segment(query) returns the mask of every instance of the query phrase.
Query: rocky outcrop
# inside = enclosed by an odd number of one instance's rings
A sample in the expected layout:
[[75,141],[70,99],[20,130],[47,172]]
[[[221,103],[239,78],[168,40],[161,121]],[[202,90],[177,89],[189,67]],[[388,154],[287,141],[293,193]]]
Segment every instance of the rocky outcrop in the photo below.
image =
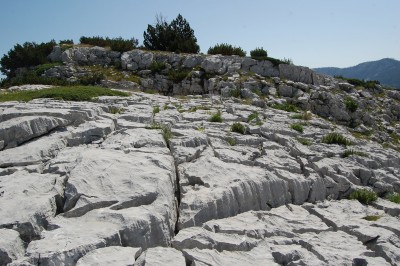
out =
[[[368,206],[346,198],[354,189],[366,187],[381,196],[400,191],[400,153],[373,141],[354,137],[347,127],[335,124],[310,112],[305,120],[300,120],[291,113],[256,103],[263,100],[252,90],[260,80],[245,82],[242,99],[212,95],[175,98],[134,92],[130,97],[101,97],[95,102],[67,102],[44,99],[24,103],[12,102],[0,104],[0,130],[4,149],[0,153],[0,265],[90,265],[98,263],[133,265],[229,265],[233,264],[276,265],[396,265],[400,263],[399,205],[382,198]],[[265,88],[277,87],[277,93],[286,95],[270,101],[290,103],[309,94],[311,110],[331,116],[344,109],[343,98],[328,93],[331,88],[320,86],[322,96],[316,96],[316,88],[301,82],[276,80],[263,81]],[[323,143],[322,138],[332,132],[338,133],[352,142],[350,147]],[[384,98],[365,98],[365,104],[378,105],[389,102]],[[245,135],[231,131],[232,123],[241,123],[245,128]],[[219,111],[223,122],[210,122],[210,118]],[[295,123],[302,123],[303,133],[289,126]],[[349,119],[358,119],[358,112],[353,112]],[[198,59],[194,58],[185,63],[190,65]],[[325,103],[332,107],[320,110]],[[343,156],[350,148],[354,153]],[[112,112],[116,107],[120,112]]]

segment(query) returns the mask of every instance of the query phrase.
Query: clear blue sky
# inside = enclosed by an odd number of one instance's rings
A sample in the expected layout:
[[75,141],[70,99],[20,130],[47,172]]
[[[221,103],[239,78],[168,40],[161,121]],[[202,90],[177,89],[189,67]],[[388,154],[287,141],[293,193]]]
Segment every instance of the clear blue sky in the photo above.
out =
[[108,1],[104,0],[1,0],[0,33],[0,56],[6,53],[17,43],[23,43],[27,41],[42,42],[51,40],[72,39],[77,43],[80,36],[102,36],[130,38],[135,36],[141,44],[147,25],[155,23],[155,15],[160,13],[170,21],[180,13],[186,18],[194,30],[202,52],[206,53],[209,47],[224,42],[241,47],[248,52],[256,47],[264,47],[273,58],[291,58],[295,64],[313,67],[333,66],[340,67],[352,66],[362,62],[376,60],[387,57],[400,60],[400,0],[256,0],[252,1],[220,0],[185,1],[181,0],[147,0],[143,1],[125,0]]

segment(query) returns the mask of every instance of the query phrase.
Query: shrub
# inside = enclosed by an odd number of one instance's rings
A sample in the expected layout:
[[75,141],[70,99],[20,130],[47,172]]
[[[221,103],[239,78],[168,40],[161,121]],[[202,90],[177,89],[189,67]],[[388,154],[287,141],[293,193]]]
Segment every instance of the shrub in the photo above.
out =
[[400,194],[398,193],[391,193],[387,195],[386,198],[388,200],[395,203],[400,204]]
[[331,144],[337,144],[347,146],[352,144],[350,140],[349,140],[339,133],[333,132],[334,133],[330,133],[324,136],[321,140],[322,143]]
[[291,124],[290,127],[292,129],[297,131],[301,133],[303,133],[304,129],[302,125],[297,123],[293,123],[295,124]]
[[98,36],[92,37],[87,37],[83,36],[79,39],[81,44],[85,44],[103,47],[109,47],[112,49],[110,50],[121,52],[121,53],[132,50],[136,48],[138,44],[138,40],[134,38],[130,39],[124,39],[121,37],[111,39],[107,37],[102,37]]
[[283,103],[285,104],[275,104],[271,106],[272,108],[282,110],[289,112],[298,112],[298,111],[297,107],[293,105],[288,103]]
[[349,195],[349,199],[353,200],[357,200],[362,203],[364,204],[368,204],[372,202],[377,200],[378,197],[377,197],[376,193],[370,190],[363,188],[365,189],[358,189],[354,191]]
[[39,90],[33,91],[22,91],[0,94],[0,102],[11,101],[28,101],[39,98],[51,98],[59,100],[74,101],[89,101],[97,97],[102,96],[129,96],[129,94],[120,91],[116,91],[100,87],[86,86],[70,86],[66,87],[57,87]]
[[193,53],[198,53],[200,49],[197,43],[197,40],[192,29],[187,21],[179,14],[169,25],[164,18],[160,17],[157,18],[157,22],[155,26],[149,25],[143,35],[144,39],[143,43],[146,48],[150,50],[155,50],[176,52]]
[[153,116],[154,115],[160,112],[160,107],[158,106],[154,106],[153,109],[152,114],[153,112]]
[[346,151],[342,154],[342,158],[346,158],[350,156],[357,155],[355,156],[366,157],[368,156],[366,153],[358,151],[351,149],[347,150],[344,150]]
[[218,112],[211,116],[209,120],[211,122],[223,122],[222,115],[221,117],[221,113],[219,110]]
[[214,54],[212,55],[218,54],[231,56],[229,55],[237,55],[243,57],[246,55],[246,52],[242,50],[243,49],[239,47],[235,47],[231,45],[226,43],[221,43],[223,44],[218,44],[213,47],[210,47],[208,50],[208,54]]
[[153,73],[159,73],[163,70],[166,69],[166,65],[165,62],[163,62],[153,61],[150,66],[149,68],[152,72]]
[[250,51],[251,58],[258,60],[266,60],[268,56],[267,51],[265,50],[261,47],[262,48],[257,48],[253,50]]
[[24,73],[24,74],[17,77],[8,78],[3,80],[1,84],[1,88],[2,87],[8,88],[7,87],[22,85],[27,84],[37,84],[50,85],[61,86],[70,85],[70,82],[68,82],[64,80],[52,77],[47,77],[39,76],[37,75],[35,70],[34,70]]
[[357,87],[358,86],[360,86],[366,88],[375,88],[377,84],[378,86],[380,83],[379,81],[375,80],[366,81],[353,78],[347,78],[340,76],[334,76],[335,78],[344,80],[348,82],[348,83],[353,85]]
[[25,42],[23,45],[17,44],[5,55],[1,58],[0,63],[1,66],[0,69],[8,78],[16,77],[16,70],[19,68],[35,66],[47,63],[50,61],[46,58],[51,52],[56,43],[53,39],[52,41],[45,43],[37,44],[33,42]]
[[189,77],[188,76],[190,72],[189,70],[173,70],[168,73],[168,75],[169,79],[173,81],[175,83],[179,83],[187,77]]
[[59,45],[65,45],[65,44],[69,45],[73,45],[74,43],[75,42],[71,39],[67,39],[65,40],[61,40],[59,41]]
[[238,122],[236,122],[232,124],[231,129],[232,132],[236,132],[241,134],[245,134],[246,131],[246,127],[240,123]]
[[40,76],[47,70],[55,67],[61,65],[61,63],[47,63],[39,65],[34,68],[35,74],[38,76]]
[[353,98],[349,97],[348,96],[345,100],[345,104],[347,109],[351,112],[355,112],[358,108],[358,104],[357,103]]

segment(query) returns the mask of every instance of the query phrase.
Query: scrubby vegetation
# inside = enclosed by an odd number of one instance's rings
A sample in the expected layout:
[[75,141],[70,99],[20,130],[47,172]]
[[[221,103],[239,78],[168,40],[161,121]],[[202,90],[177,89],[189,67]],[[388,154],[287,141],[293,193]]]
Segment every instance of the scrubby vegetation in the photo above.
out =
[[167,51],[176,52],[193,53],[197,53],[201,50],[197,43],[197,40],[194,34],[194,30],[190,26],[188,22],[179,14],[172,22],[168,24],[163,17],[157,17],[157,22],[155,26],[149,25],[143,35],[144,39],[143,43],[146,48],[152,50]]
[[175,83],[179,83],[183,80],[189,76],[190,72],[189,70],[182,69],[180,70],[173,70],[169,71],[168,76],[169,79]]
[[87,86],[70,86],[68,87],[57,87],[39,90],[33,91],[23,91],[6,93],[0,94],[0,102],[11,101],[28,101],[39,98],[51,98],[59,100],[74,101],[88,101],[92,100],[97,97],[102,96],[129,96],[129,94],[120,91],[116,91],[104,88],[99,87]]
[[160,112],[160,108],[158,105],[153,107],[153,112],[152,110],[153,115],[154,115]]
[[234,132],[242,134],[245,134],[246,132],[246,127],[242,124],[238,122],[234,122],[236,123],[233,123],[231,127],[231,131]]
[[153,61],[150,66],[149,71],[150,69],[152,73],[161,73],[165,68],[166,70],[166,66],[165,62],[163,62]]
[[400,194],[398,193],[392,192],[394,193],[389,193],[386,197],[386,199],[390,201],[395,203],[400,204]]
[[210,117],[209,121],[212,122],[219,122],[217,123],[223,122],[222,115],[220,111],[216,111],[218,112],[216,113]]
[[130,39],[123,39],[122,37],[114,38],[96,36],[94,37],[88,37],[82,36],[80,39],[80,43],[90,45],[104,47],[109,47],[111,50],[121,52],[121,53],[135,49],[138,45],[138,40],[134,38]]
[[296,138],[298,142],[302,144],[303,145],[308,146],[312,144],[312,141],[308,140],[310,139],[300,138]]
[[334,133],[330,133],[324,136],[321,140],[322,143],[331,144],[337,144],[347,146],[352,144],[352,142],[339,133],[333,132]]
[[258,60],[266,60],[268,56],[267,51],[263,49],[263,47],[259,48],[255,48],[255,49],[250,51],[251,58]]
[[312,113],[309,111],[305,111],[302,113],[294,114],[289,117],[293,119],[307,120],[311,120],[312,118]]
[[344,80],[348,82],[350,84],[355,85],[353,86],[358,86],[366,88],[375,88],[378,84],[379,86],[380,82],[376,80],[364,81],[366,80],[361,80],[353,78],[347,78],[340,76],[335,76],[335,78]]
[[354,112],[358,109],[358,105],[356,101],[352,98],[350,97],[346,97],[345,102],[346,107],[350,112]]
[[366,157],[368,156],[367,153],[361,152],[356,150],[350,149],[346,150],[345,151],[342,155],[343,158],[345,158],[355,155],[355,156]]
[[226,142],[231,146],[235,146],[236,145],[236,141],[233,137],[229,136],[225,138]]
[[362,203],[364,204],[368,204],[372,202],[377,200],[377,198],[378,198],[376,193],[370,190],[366,189],[358,189],[354,191],[349,195],[349,199],[353,200],[357,200]]
[[45,64],[50,62],[47,57],[51,52],[53,48],[57,43],[53,40],[49,41],[51,42],[46,42],[38,44],[34,42],[25,42],[23,45],[17,44],[5,55],[1,58],[0,63],[1,65],[0,70],[9,78],[15,77],[17,69],[22,68],[26,68],[40,65]]
[[209,48],[207,53],[210,54],[214,55],[218,54],[230,56],[233,55],[237,55],[242,57],[246,56],[246,52],[241,48],[240,47],[236,47],[226,43],[221,43],[223,44],[218,44],[214,46]]
[[282,110],[289,112],[296,112],[296,113],[298,112],[298,108],[296,106],[289,103],[286,103],[282,104],[275,104],[271,106],[272,108]]
[[291,123],[290,128],[297,131],[301,133],[303,133],[304,129],[302,124],[296,123],[293,124],[292,125]]

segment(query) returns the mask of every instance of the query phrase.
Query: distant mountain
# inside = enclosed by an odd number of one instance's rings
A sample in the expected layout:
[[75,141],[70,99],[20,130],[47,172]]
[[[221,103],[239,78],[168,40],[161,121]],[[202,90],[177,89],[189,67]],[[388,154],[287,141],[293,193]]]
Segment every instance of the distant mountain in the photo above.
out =
[[342,76],[348,78],[353,78],[365,80],[378,80],[382,85],[396,88],[400,89],[400,61],[392,59],[386,58],[381,60],[362,63],[352,67],[344,68],[327,67],[319,68],[314,69],[316,72],[333,76]]

